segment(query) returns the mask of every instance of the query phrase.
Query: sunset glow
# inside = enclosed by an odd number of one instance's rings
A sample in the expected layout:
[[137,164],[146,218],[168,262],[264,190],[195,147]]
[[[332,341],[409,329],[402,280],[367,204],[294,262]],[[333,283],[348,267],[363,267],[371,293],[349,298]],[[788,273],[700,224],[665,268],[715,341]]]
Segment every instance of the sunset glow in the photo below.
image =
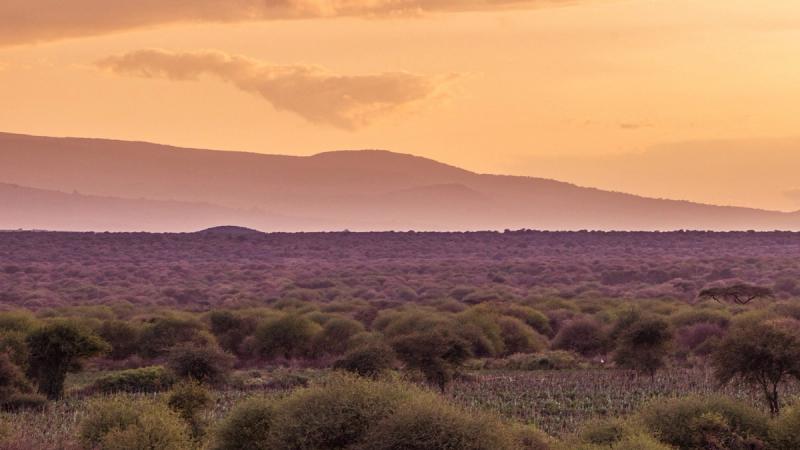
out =
[[488,1],[274,0],[109,2],[78,0],[65,9],[53,0],[5,0],[0,7],[0,131],[52,136],[79,136],[148,141],[183,146],[305,156],[327,150],[379,148],[428,157],[475,171],[555,178],[584,185],[651,196],[790,211],[800,209],[799,184],[793,170],[800,161],[800,133],[796,130],[800,103],[800,3],[790,0],[686,0]]

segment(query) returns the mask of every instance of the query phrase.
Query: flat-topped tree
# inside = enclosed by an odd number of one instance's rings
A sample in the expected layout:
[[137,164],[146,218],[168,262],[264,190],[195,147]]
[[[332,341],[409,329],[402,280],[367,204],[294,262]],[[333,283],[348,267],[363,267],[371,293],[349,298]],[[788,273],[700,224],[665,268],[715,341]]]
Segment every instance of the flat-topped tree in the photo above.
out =
[[738,283],[730,286],[717,287],[705,289],[700,292],[699,298],[704,299],[712,299],[719,302],[731,302],[741,305],[745,305],[757,299],[772,297],[774,294],[770,288],[742,283]]

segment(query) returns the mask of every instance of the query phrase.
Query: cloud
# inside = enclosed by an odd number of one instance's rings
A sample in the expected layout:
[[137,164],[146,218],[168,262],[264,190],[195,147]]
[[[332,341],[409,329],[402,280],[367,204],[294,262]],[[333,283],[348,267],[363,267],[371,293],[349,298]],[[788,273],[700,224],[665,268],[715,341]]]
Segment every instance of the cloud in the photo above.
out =
[[0,5],[0,45],[11,45],[50,41],[72,37],[99,35],[119,31],[170,24],[208,22],[218,23],[263,20],[326,17],[391,16],[450,11],[493,10],[508,8],[530,8],[569,3],[574,0],[134,0],[1,0]]
[[453,76],[443,77],[426,77],[403,72],[393,72],[365,75],[338,75],[316,66],[295,65],[287,66],[274,65],[239,55],[230,55],[219,51],[173,52],[157,49],[146,49],[106,58],[97,62],[97,66],[117,74],[150,78],[161,78],[179,81],[195,80],[205,75],[215,76],[245,91],[259,95],[272,104],[276,109],[293,112],[311,122],[325,124],[345,129],[355,129],[368,124],[375,118],[404,108],[437,95]]

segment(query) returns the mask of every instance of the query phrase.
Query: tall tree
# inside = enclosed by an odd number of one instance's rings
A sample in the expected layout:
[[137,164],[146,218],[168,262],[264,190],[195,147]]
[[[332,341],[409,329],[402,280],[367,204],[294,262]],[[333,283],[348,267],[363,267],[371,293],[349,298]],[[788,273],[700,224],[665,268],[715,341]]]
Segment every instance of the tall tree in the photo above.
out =
[[778,415],[781,407],[779,392],[780,385],[793,377],[800,380],[800,332],[796,321],[775,320],[777,321],[752,321],[734,326],[720,344],[712,359],[717,377],[723,385],[737,379],[760,387],[772,416]]
[[64,381],[68,372],[80,371],[82,359],[100,354],[109,350],[109,345],[95,334],[71,322],[58,322],[47,325],[32,332],[27,339],[29,354],[28,374],[37,384],[40,392],[51,399],[57,399],[63,395]]

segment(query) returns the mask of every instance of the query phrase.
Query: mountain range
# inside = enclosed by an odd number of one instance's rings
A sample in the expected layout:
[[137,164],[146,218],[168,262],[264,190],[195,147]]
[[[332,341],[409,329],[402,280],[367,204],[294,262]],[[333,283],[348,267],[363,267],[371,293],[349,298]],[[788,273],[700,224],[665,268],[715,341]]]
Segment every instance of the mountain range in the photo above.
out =
[[389,230],[500,230],[504,229],[599,230],[800,230],[800,212],[791,213],[659,199],[589,188],[543,178],[479,174],[424,158],[380,150],[332,151],[305,157],[179,148],[148,143],[96,139],[39,137],[0,132],[0,229],[41,229],[87,231],[192,231],[220,225],[237,225],[268,231]]

